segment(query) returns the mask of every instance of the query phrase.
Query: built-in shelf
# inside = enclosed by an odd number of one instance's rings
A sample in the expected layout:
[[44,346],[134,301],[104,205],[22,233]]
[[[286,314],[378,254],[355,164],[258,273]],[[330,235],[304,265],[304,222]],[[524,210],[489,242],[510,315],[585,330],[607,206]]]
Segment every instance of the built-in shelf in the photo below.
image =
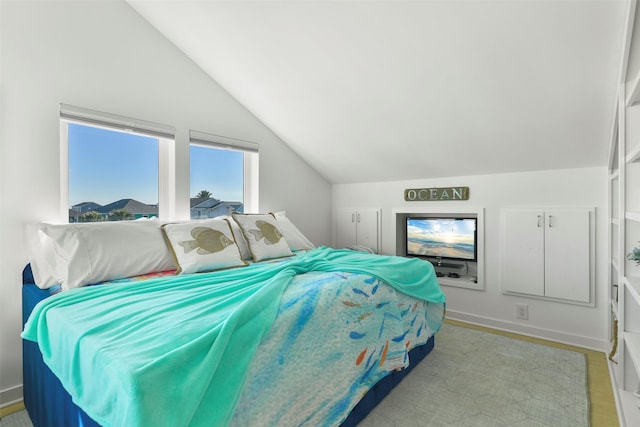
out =
[[626,161],[628,164],[640,161],[640,145],[638,145],[638,146],[629,151],[629,152],[626,157]]
[[640,74],[638,74],[627,91],[628,95],[626,101],[626,105],[629,107],[634,105],[640,101]]
[[[392,227],[395,231],[396,249],[396,256],[406,256],[406,217],[417,214],[424,216],[459,218],[465,216],[477,218],[477,261],[468,261],[457,263],[451,266],[436,267],[436,270],[446,275],[437,278],[439,283],[443,285],[482,291],[484,290],[484,207],[456,207],[452,209],[440,207],[415,207],[396,208],[392,209]],[[460,274],[458,278],[446,276],[452,272]],[[458,271],[462,266],[462,272]]]
[[625,344],[626,348],[630,355],[636,372],[640,372],[640,334],[636,333],[628,332],[624,332],[624,336]]
[[[638,204],[637,187],[639,183],[640,145],[640,68],[627,66],[628,62],[637,64],[640,53],[640,11],[637,0],[628,1],[622,48],[624,65],[621,69],[610,136],[608,167],[609,216],[611,223],[608,227],[610,266],[608,270],[608,282],[611,291],[609,301],[611,314],[609,318],[610,335],[618,345],[616,356],[609,365],[620,427],[640,426],[640,399],[637,394],[640,383],[640,268],[628,261],[626,254],[632,244],[640,240],[640,210]],[[618,289],[616,302],[615,285]]]
[[632,295],[638,305],[640,305],[640,277],[631,277],[623,276],[622,280],[627,287],[630,295]]
[[611,181],[618,179],[619,175],[619,170],[617,169],[611,172],[609,177]]
[[638,399],[634,396],[632,392],[621,390],[620,393],[620,403],[623,408],[624,415],[623,413],[625,423],[619,425],[626,425],[627,427],[640,425],[640,412],[638,409]]

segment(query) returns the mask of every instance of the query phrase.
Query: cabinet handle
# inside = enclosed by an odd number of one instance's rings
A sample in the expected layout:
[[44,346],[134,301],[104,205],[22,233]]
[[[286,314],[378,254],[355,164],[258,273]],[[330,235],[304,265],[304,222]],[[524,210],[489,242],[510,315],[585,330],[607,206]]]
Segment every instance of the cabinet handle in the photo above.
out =
[[542,227],[541,222],[542,217],[541,215],[537,215],[537,227],[540,228]]
[[552,226],[552,220],[553,216],[551,215],[549,215],[548,218],[548,227],[551,228]]
[[355,213],[352,213],[352,222],[355,223],[356,222],[355,219]]
[[361,214],[357,213],[357,221],[359,224],[360,220],[360,215]]

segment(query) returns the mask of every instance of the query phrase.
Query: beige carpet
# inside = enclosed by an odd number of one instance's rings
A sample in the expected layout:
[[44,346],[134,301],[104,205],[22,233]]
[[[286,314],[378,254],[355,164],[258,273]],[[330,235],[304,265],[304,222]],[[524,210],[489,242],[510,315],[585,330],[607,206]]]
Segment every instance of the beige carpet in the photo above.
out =
[[25,410],[20,410],[20,411],[12,413],[9,415],[3,416],[0,420],[0,426],[5,427],[32,427],[33,425],[30,420]]
[[520,340],[486,332],[445,324],[436,337],[436,347],[360,425],[364,427],[393,426],[446,426],[503,427],[530,426],[577,427],[590,425],[586,362],[584,354]]

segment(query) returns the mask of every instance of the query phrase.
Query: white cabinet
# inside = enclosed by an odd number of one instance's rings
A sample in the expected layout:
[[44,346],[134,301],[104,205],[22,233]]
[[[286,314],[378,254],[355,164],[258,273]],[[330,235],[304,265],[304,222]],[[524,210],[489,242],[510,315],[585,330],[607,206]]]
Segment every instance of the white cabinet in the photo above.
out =
[[503,211],[503,243],[502,282],[504,291],[544,296],[544,235],[541,226],[543,211]]
[[503,211],[502,284],[504,293],[514,293],[582,303],[591,303],[593,277],[592,272],[593,241],[594,233],[593,226],[594,208],[555,208],[553,209],[507,209]]
[[337,211],[336,226],[336,248],[342,248],[357,245],[364,246],[370,248],[377,254],[380,249],[380,209],[368,209],[340,209]]

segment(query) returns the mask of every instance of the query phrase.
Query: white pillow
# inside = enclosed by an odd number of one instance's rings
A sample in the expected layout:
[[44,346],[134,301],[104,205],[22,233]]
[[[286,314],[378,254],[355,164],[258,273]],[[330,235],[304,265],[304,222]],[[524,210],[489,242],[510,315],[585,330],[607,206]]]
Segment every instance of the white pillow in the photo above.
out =
[[238,224],[242,231],[254,261],[259,261],[293,255],[286,240],[283,236],[280,225],[273,214],[244,214],[232,213],[232,217]]
[[53,240],[56,253],[56,262],[62,277],[62,286],[67,289],[105,281],[156,272],[176,269],[172,256],[165,243],[158,220],[136,220],[134,221],[122,221],[68,224],[42,224],[41,230]]
[[48,236],[44,232],[41,224],[27,224],[25,234],[29,255],[29,260],[35,283],[39,288],[46,289],[62,282],[62,273],[58,271],[56,260],[56,254],[53,240]]
[[315,248],[315,246],[286,216],[285,210],[274,214],[281,229],[283,235],[292,251],[297,250],[306,250]]
[[175,261],[178,266],[178,274],[194,273],[248,265],[242,259],[239,249],[235,242],[229,221],[225,219],[211,219],[202,221],[195,221],[184,223],[164,224],[162,228],[166,241],[175,257]]

